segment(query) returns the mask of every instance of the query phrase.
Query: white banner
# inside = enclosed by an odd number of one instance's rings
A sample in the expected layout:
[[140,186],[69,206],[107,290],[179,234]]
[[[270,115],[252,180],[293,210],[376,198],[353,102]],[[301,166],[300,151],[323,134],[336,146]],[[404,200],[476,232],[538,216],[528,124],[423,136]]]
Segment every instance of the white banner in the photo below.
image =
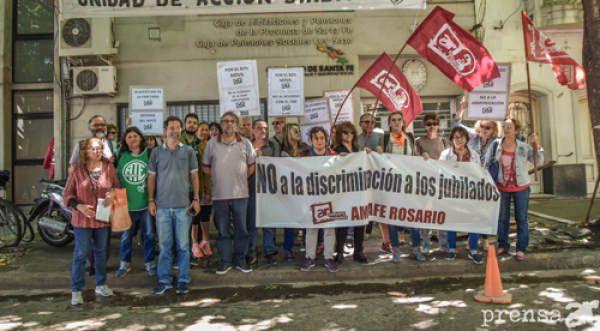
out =
[[[349,90],[342,90],[340,91],[324,91],[323,96],[330,99],[330,103],[331,121],[335,121],[337,113],[342,103],[349,92]],[[353,94],[350,95],[344,104],[343,108],[342,108],[335,124],[338,124],[345,121],[349,121],[354,123],[354,107]]]
[[404,227],[436,229],[496,235],[500,194],[488,172],[477,163],[425,160],[420,157],[359,152],[344,157],[335,156],[288,158],[259,157],[257,167],[257,226],[279,228],[327,228],[366,225],[370,220]]
[[304,116],[304,68],[268,68],[269,97],[269,116]]
[[60,9],[65,18],[112,17],[155,16],[178,15],[212,15],[217,14],[287,12],[305,12],[334,10],[338,11],[345,10],[399,9],[426,9],[426,0],[377,0],[329,1],[277,0],[145,0],[60,0]]
[[235,112],[238,116],[256,116],[260,115],[259,92],[258,88],[257,65],[256,60],[245,60],[239,61],[218,62],[217,65],[221,115],[229,111]]

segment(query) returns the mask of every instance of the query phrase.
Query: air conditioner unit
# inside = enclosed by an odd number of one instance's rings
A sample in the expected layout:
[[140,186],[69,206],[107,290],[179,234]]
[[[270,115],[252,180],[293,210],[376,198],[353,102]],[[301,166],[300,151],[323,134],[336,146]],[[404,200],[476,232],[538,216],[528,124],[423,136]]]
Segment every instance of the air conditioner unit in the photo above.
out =
[[60,23],[60,38],[59,57],[66,57],[91,56],[98,55],[111,55],[117,53],[117,49],[113,47],[113,32],[112,28],[113,22],[113,18],[82,18],[68,19]]
[[94,67],[73,67],[73,90],[75,95],[109,95],[114,96],[117,91],[117,83],[116,68],[112,66],[98,66]]

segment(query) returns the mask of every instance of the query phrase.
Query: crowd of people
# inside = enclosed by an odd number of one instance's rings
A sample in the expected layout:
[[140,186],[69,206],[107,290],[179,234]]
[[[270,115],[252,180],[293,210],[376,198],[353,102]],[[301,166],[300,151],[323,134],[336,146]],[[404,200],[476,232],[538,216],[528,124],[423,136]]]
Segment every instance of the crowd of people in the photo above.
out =
[[[268,137],[269,127],[267,121],[242,118],[231,112],[225,113],[219,123],[205,123],[192,113],[182,119],[170,115],[164,122],[162,144],[153,136],[144,136],[137,127],[128,127],[119,143],[115,143],[117,128],[108,126],[102,116],[96,115],[89,120],[90,137],[75,145],[64,195],[65,202],[74,209],[72,223],[75,232],[75,244],[72,274],[72,305],[82,304],[86,257],[91,245],[95,258],[96,293],[105,296],[113,294],[106,284],[106,263],[111,224],[94,218],[98,205],[110,206],[115,198],[115,189],[126,188],[131,220],[139,224],[146,269],[150,276],[158,275],[158,284],[151,293],[158,295],[173,288],[180,294],[188,292],[190,265],[198,264],[198,259],[212,255],[209,233],[211,218],[218,232],[216,246],[220,259],[216,274],[223,275],[233,269],[249,274],[258,260],[258,230],[256,226],[256,183],[255,166],[258,158],[265,156],[298,158],[331,155],[343,156],[361,151],[421,157],[443,161],[476,162],[491,172],[502,195],[498,230],[499,254],[507,254],[510,247],[508,241],[511,202],[514,198],[517,229],[516,260],[524,260],[528,242],[528,223],[527,214],[530,186],[527,164],[537,157],[537,163],[542,164],[544,153],[535,134],[530,135],[533,147],[519,140],[522,125],[519,120],[509,117],[502,123],[503,135],[499,137],[499,123],[491,120],[476,123],[477,133],[461,124],[462,108],[452,119],[452,129],[448,139],[438,136],[440,117],[432,112],[421,118],[427,134],[419,139],[407,130],[402,112],[389,113],[390,131],[383,134],[374,132],[374,118],[367,112],[360,117],[359,129],[351,122],[342,122],[333,127],[331,140],[324,127],[313,127],[310,132],[310,143],[303,142],[299,124],[287,123],[286,117],[277,117],[271,122],[276,135]],[[316,265],[317,255],[323,253],[325,267],[331,272],[336,272],[348,245],[354,247],[353,257],[356,262],[368,263],[364,250],[364,241],[370,239],[373,223],[365,226],[319,229],[283,229],[283,261],[295,261],[294,246],[303,243],[306,253],[300,270],[307,271]],[[380,251],[391,254],[392,262],[401,262],[400,246],[404,240],[402,227],[379,223],[383,240]],[[415,260],[422,261],[432,250],[432,229],[409,228],[409,232]],[[133,227],[121,233],[121,262],[115,276],[124,277],[131,269]],[[262,228],[263,239],[262,254],[266,265],[277,265],[276,228]],[[446,260],[456,259],[457,232],[437,230],[438,250],[446,253]],[[480,234],[469,233],[468,256],[476,265],[484,262],[478,252]],[[483,249],[487,250],[489,243],[486,236],[482,235]],[[178,270],[176,285],[171,270]]]

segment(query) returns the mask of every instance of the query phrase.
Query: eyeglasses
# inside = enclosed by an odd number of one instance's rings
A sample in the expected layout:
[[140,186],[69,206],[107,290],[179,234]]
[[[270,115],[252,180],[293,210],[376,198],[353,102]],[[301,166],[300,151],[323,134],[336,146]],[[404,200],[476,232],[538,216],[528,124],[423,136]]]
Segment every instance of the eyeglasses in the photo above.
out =
[[100,128],[106,127],[106,124],[93,124],[95,125],[89,125],[91,126],[89,127]]
[[102,147],[91,147],[87,150],[94,152],[101,151],[103,150]]
[[116,134],[118,132],[108,132],[108,134]]
[[294,129],[290,131],[295,134],[301,133],[300,132],[300,130]]
[[175,127],[171,126],[166,128],[168,129],[168,130],[177,132],[182,130],[182,128],[180,127]]
[[503,126],[504,129],[512,129],[515,127],[511,126]]
[[236,120],[231,120],[223,119],[221,122],[221,123],[226,124],[235,124],[236,122]]
[[437,126],[440,124],[437,122],[427,122],[426,125],[428,127],[433,126]]
[[272,124],[273,126],[277,126],[277,125],[285,123],[284,121],[273,121]]
[[342,130],[342,133],[348,135],[352,134],[353,136],[355,133],[355,131],[347,130]]
[[266,131],[268,129],[267,126],[260,126],[256,128],[259,130],[265,130]]
[[465,138],[464,136],[459,136],[457,135],[453,137],[453,140],[461,140]]
[[403,118],[394,118],[389,121],[393,122],[399,122],[403,121]]
[[490,130],[492,129],[492,127],[483,125],[480,125],[480,127],[481,129]]

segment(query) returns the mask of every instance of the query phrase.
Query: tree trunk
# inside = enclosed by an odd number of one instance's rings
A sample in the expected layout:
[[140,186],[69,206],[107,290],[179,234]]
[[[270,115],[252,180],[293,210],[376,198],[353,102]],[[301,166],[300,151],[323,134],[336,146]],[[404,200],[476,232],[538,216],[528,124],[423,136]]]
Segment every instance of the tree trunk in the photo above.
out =
[[[584,15],[583,61],[583,67],[586,73],[587,95],[592,128],[600,125],[600,11],[600,0],[582,0],[582,4]],[[598,169],[600,169],[600,128],[598,129],[593,129],[594,144]],[[597,172],[596,176],[600,176]]]

